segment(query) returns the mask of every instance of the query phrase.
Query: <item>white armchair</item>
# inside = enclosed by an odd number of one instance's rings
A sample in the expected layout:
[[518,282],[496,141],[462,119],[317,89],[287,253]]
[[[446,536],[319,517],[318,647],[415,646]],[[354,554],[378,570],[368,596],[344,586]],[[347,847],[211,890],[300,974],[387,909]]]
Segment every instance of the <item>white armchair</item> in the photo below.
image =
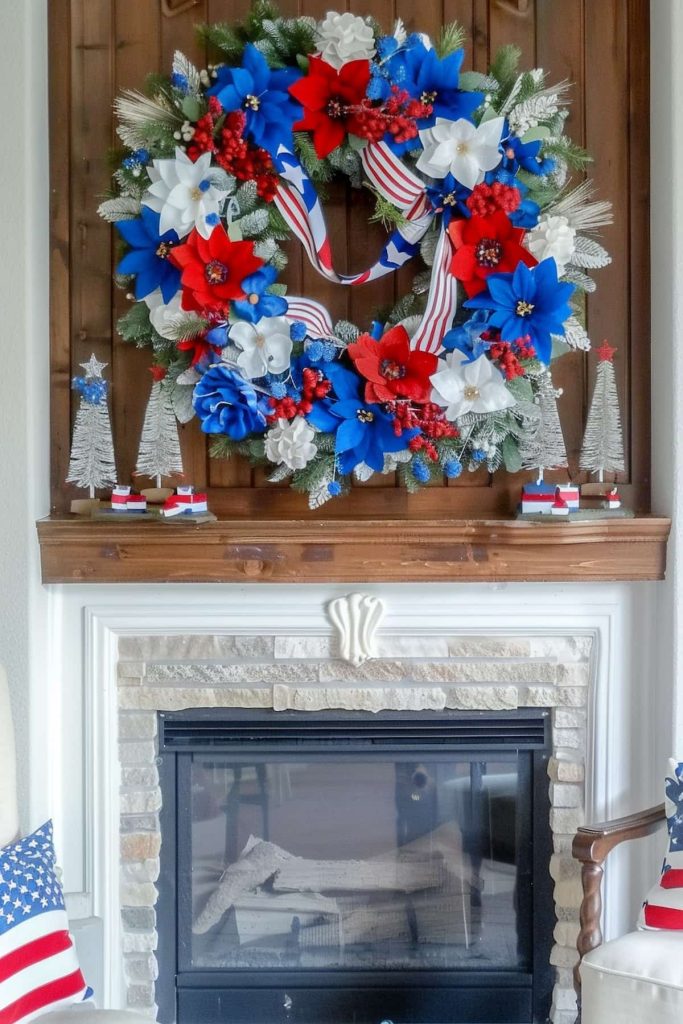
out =
[[607,823],[580,828],[574,840],[573,855],[582,864],[583,901],[581,909],[581,928],[577,945],[581,959],[575,974],[581,1009],[582,1024],[680,1024],[683,1019],[683,931],[637,931],[603,944],[600,926],[603,865],[610,851],[621,842],[650,835],[665,824],[664,804],[649,810]]
[[[19,821],[16,782],[16,760],[14,735],[8,687],[4,670],[0,665],[0,848],[10,843],[17,838],[19,831]],[[43,1015],[38,1020],[45,1020],[47,1024],[150,1024],[149,1018],[130,1011],[118,1010],[100,1010],[87,1003],[52,1011]]]

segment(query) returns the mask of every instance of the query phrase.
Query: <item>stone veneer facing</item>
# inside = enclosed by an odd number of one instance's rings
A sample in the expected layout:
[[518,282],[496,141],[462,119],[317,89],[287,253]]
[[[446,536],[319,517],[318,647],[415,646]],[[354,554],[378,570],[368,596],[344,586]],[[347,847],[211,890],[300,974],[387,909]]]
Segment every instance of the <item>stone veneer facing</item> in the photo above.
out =
[[499,710],[529,707],[552,708],[553,755],[549,762],[551,816],[554,850],[550,866],[557,918],[551,960],[557,971],[551,1014],[553,1024],[573,1024],[577,1013],[571,971],[577,959],[576,945],[581,889],[578,867],[571,857],[572,834],[583,821],[587,706],[591,676],[592,636],[492,637],[471,636],[408,637],[386,634],[376,637],[377,658],[356,667],[338,658],[337,640],[331,635],[297,636],[154,636],[119,639],[119,744],[121,769],[120,818],[121,900],[124,969],[128,1005],[155,1015],[154,983],[157,977],[155,911],[161,838],[159,820],[161,797],[157,767],[156,712],[202,707],[273,708],[277,710],[421,710],[462,709]]

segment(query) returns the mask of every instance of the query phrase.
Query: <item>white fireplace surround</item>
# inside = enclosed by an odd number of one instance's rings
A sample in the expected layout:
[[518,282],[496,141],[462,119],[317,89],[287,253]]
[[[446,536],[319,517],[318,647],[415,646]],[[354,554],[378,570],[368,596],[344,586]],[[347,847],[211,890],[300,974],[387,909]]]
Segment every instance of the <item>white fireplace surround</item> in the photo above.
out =
[[[296,658],[296,639],[307,638],[309,659],[311,639],[318,638],[318,661],[323,662],[336,631],[329,613],[330,602],[351,592],[342,586],[187,587],[187,601],[181,601],[184,587],[58,588],[52,594],[51,641],[58,653],[55,678],[60,679],[42,713],[50,728],[44,735],[47,790],[40,801],[56,820],[71,916],[86,939],[87,956],[99,965],[102,1005],[121,1005],[125,1000],[125,981],[122,967],[119,884],[120,769],[117,739],[119,704],[127,705],[122,684],[142,670],[131,661],[131,642],[121,643],[128,665],[118,665],[121,638],[143,638],[153,661],[193,663],[192,654],[153,657],[155,639],[172,636],[214,637],[273,635]],[[387,659],[387,647],[447,638],[502,638],[531,641],[532,665],[559,659],[550,641],[582,637],[581,650],[591,652],[586,692],[587,727],[585,737],[585,811],[588,818],[608,816],[649,804],[657,794],[650,765],[635,761],[631,753],[636,738],[646,733],[650,748],[653,712],[651,696],[643,686],[650,649],[650,586],[594,585],[589,586],[505,585],[359,586],[351,589],[382,602],[385,614],[376,636],[380,658]],[[656,848],[651,859],[618,856],[608,876],[605,923],[607,935],[629,926],[658,858]],[[278,707],[297,693],[315,697],[315,706],[330,706],[322,685],[310,681],[278,688]],[[356,670],[360,684],[376,694],[386,684],[373,678],[372,660],[355,670],[347,661],[343,686],[350,687]],[[465,688],[459,681],[432,682],[411,684],[423,690],[420,700],[441,700],[436,692]],[[518,693],[526,693],[533,677],[519,675]],[[405,695],[412,688],[408,678],[394,686]],[[275,694],[273,674],[263,691]],[[183,681],[183,687],[196,689],[204,684]],[[555,1019],[569,1021],[568,1009]],[[215,665],[222,664],[218,647]]]

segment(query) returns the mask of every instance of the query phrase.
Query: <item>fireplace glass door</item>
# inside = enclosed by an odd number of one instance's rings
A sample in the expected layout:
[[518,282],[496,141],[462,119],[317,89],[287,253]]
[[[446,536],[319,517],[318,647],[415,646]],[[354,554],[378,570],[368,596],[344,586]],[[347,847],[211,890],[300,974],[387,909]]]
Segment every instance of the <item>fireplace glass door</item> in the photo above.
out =
[[[534,871],[534,759],[537,753],[517,729],[491,746],[491,723],[480,719],[433,720],[434,729],[411,730],[404,718],[355,721],[350,734],[338,716],[303,733],[285,718],[262,731],[246,728],[178,730],[174,735],[175,845],[174,865],[176,982],[190,991],[176,1005],[193,1006],[187,1024],[216,1015],[216,992],[223,985],[241,998],[248,990],[283,984],[283,1013],[289,998],[298,1008],[311,1005],[311,992],[342,986],[348,995],[371,982],[400,989],[407,982],[450,989],[459,981],[471,997],[477,984],[499,992],[500,999],[525,1004],[517,1016],[437,1016],[442,1020],[531,1021],[535,964]],[[308,1021],[307,1011],[290,1008],[283,1021]],[[327,1011],[310,1009],[310,1017],[325,1024]],[[258,1011],[244,1011],[245,1021],[258,1019]],[[536,732],[543,738],[545,722],[539,718]],[[381,1016],[402,1017],[388,1008]],[[202,1004],[203,986],[211,994]],[[163,829],[162,864],[167,837]]]

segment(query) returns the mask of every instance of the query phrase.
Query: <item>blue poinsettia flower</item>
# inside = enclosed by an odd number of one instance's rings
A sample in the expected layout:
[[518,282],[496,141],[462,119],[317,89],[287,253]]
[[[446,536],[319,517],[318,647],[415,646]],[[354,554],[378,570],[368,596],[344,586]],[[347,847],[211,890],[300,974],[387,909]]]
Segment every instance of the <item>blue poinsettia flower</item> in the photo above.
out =
[[168,257],[172,249],[179,241],[177,233],[172,229],[162,235],[159,231],[160,214],[142,205],[140,218],[118,221],[114,225],[131,249],[117,265],[117,274],[136,276],[135,297],[139,301],[160,287],[164,303],[169,303],[180,287],[181,271],[170,262]]
[[241,300],[233,301],[232,307],[237,316],[252,323],[256,323],[263,317],[270,317],[281,316],[286,313],[288,306],[286,299],[281,296],[268,294],[267,290],[275,281],[277,277],[277,269],[271,265],[266,265],[261,269],[246,277],[241,283],[242,289],[245,293],[246,298]]
[[525,143],[517,136],[506,131],[501,146],[502,157],[501,166],[505,171],[514,174],[521,168],[531,174],[544,176],[550,174],[555,169],[555,161],[549,158],[543,158],[539,156],[542,142],[538,140]]
[[488,313],[483,310],[477,310],[473,316],[466,322],[451,329],[442,340],[442,346],[447,351],[459,350],[467,357],[466,362],[474,362],[489,349],[491,342],[483,340],[481,335],[488,327]]
[[383,471],[385,454],[405,450],[409,441],[419,433],[418,429],[404,430],[398,437],[395,432],[393,417],[376,404],[366,403],[360,393],[361,382],[357,376],[336,362],[326,367],[324,372],[333,385],[335,398],[316,403],[307,418],[312,425],[325,432],[335,434],[335,451],[339,468],[342,473],[350,473],[357,465],[364,463],[377,472]]
[[558,281],[556,263],[551,257],[531,268],[520,262],[513,273],[492,274],[487,279],[488,290],[464,302],[466,308],[490,310],[489,325],[500,328],[501,340],[513,342],[522,337],[529,336],[539,359],[548,365],[550,361],[552,345],[551,335],[564,335],[564,323],[572,313],[568,302],[574,290],[573,284]]
[[420,39],[414,39],[412,44],[406,44],[404,56],[406,77],[400,84],[412,97],[432,105],[433,112],[430,118],[421,119],[419,123],[420,128],[433,126],[437,117],[453,120],[464,118],[471,120],[472,114],[483,103],[484,97],[482,93],[463,91],[458,88],[459,77],[464,55],[464,50],[458,50],[443,58],[439,58],[434,48],[428,49]]
[[270,69],[266,60],[253,44],[247,44],[243,54],[242,67],[218,67],[216,83],[207,91],[209,95],[216,96],[225,110],[229,112],[240,110],[246,114],[245,134],[257,145],[274,155],[280,143],[292,146],[292,124],[302,118],[302,108],[288,92],[289,86],[302,76],[297,68]]
[[528,198],[524,198],[519,206],[513,213],[509,214],[509,218],[515,227],[528,230],[534,227],[538,224],[540,217],[540,208],[538,204]]
[[438,184],[426,187],[427,196],[434,210],[442,214],[444,229],[448,225],[456,213],[469,217],[470,213],[466,205],[466,200],[472,191],[457,181],[450,171]]
[[193,405],[204,433],[215,434],[224,434],[235,440],[241,440],[253,433],[263,433],[267,425],[266,417],[271,410],[266,396],[258,394],[250,384],[224,364],[220,363],[210,367],[194,388]]

